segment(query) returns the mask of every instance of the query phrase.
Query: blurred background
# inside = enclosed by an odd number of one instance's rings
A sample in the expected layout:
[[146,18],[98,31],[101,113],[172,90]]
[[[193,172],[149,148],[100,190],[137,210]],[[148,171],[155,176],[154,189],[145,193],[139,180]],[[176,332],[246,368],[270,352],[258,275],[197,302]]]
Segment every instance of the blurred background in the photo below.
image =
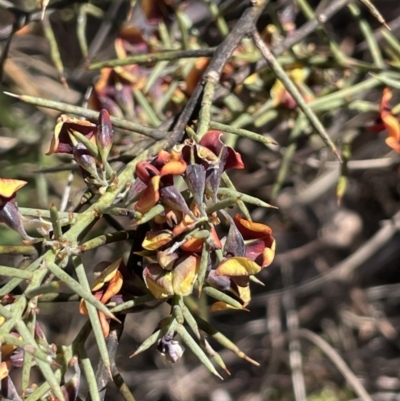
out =
[[[278,144],[269,146],[227,134],[223,140],[241,152],[246,168],[229,174],[238,190],[278,206],[278,210],[252,207],[252,218],[270,226],[278,244],[275,262],[257,276],[264,285],[252,285],[253,298],[248,312],[228,311],[209,314],[209,321],[261,365],[257,368],[226,350],[220,352],[231,373],[220,382],[188,350],[177,364],[168,363],[154,348],[132,359],[128,357],[167,313],[167,307],[128,315],[115,362],[137,400],[162,401],[352,400],[361,397],[354,389],[363,384],[373,400],[400,400],[400,200],[400,155],[384,142],[388,135],[380,116],[383,87],[392,87],[391,111],[395,117],[400,77],[400,3],[396,0],[381,0],[373,2],[392,29],[388,35],[381,23],[361,1],[349,2],[324,25],[304,37],[277,58],[309,103],[315,105],[316,112],[344,157],[342,166],[302,118],[290,96],[267,67],[260,69],[261,57],[249,38],[245,38],[225,67],[212,110],[214,120],[234,127],[248,129],[272,139]],[[46,156],[59,112],[26,104],[6,95],[2,91],[38,97],[95,109],[107,108],[111,114],[152,127],[168,127],[190,97],[208,63],[207,58],[137,61],[126,67],[111,68],[96,66],[95,62],[167,50],[209,49],[219,45],[230,32],[249,2],[232,0],[220,1],[121,1],[51,1],[42,20],[41,1],[0,1],[1,90],[0,97],[0,177],[28,180],[28,185],[18,193],[19,207],[46,209],[53,203],[66,212],[75,210],[86,187],[67,155]],[[270,0],[256,27],[273,50],[298,32],[310,18],[338,1]],[[86,318],[78,314],[78,302],[41,303],[39,317],[51,342],[58,344],[70,343]],[[148,144],[148,138],[117,129],[112,164],[119,170]],[[99,262],[129,255],[130,243],[120,242],[85,253],[83,263],[91,269]],[[20,235],[0,224],[0,244],[5,245],[20,244]],[[0,255],[0,265],[20,266],[26,263],[26,256]],[[116,230],[102,219],[93,229],[91,236]],[[38,221],[27,217],[26,227],[30,235],[37,236]],[[108,383],[107,401],[121,399],[113,383]],[[118,224],[127,229],[131,224],[128,218],[117,218]],[[94,348],[89,351],[94,360],[98,357]],[[340,368],[343,360],[349,369]]]

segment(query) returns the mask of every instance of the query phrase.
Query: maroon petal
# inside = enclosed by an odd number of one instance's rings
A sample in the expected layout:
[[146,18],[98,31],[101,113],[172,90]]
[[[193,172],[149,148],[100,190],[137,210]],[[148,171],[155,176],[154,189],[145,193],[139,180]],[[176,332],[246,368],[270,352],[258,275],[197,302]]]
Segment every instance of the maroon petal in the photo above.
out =
[[132,185],[129,190],[126,196],[126,204],[131,204],[135,199],[136,201],[137,196],[146,189],[147,185],[139,178],[137,178]]
[[178,210],[185,214],[192,216],[192,212],[189,209],[187,205],[185,200],[179,191],[175,186],[169,186],[159,189],[160,197],[160,201],[166,206],[174,210]]
[[24,228],[22,221],[22,217],[19,212],[18,205],[15,199],[11,199],[4,204],[0,206],[0,222],[4,223],[9,227],[19,233],[24,239],[29,240],[33,239],[29,236],[28,236]]
[[[244,169],[244,164],[240,154],[232,149],[233,148],[226,146],[221,140],[221,136],[224,134],[220,131],[210,131],[204,135],[199,144],[206,147],[222,159],[224,159],[224,170],[231,169],[229,168]],[[222,150],[226,151],[226,155],[222,156],[221,154]]]
[[11,378],[7,377],[1,381],[1,389],[0,393],[2,397],[11,401],[22,401]]
[[255,261],[258,256],[263,252],[266,247],[265,240],[261,238],[253,240],[247,241],[246,240],[245,247],[245,254],[244,256],[251,260]]
[[186,169],[185,178],[189,189],[193,195],[194,200],[197,205],[202,205],[203,201],[205,188],[206,172],[204,166],[200,164],[189,164]]
[[224,252],[228,258],[228,256],[245,256],[245,245],[243,237],[237,228],[232,218],[228,213],[223,210],[220,211],[229,222],[230,225],[227,237],[224,246]]
[[102,109],[99,115],[96,133],[96,142],[101,159],[104,163],[107,159],[113,143],[113,131],[110,116],[107,110]]
[[221,151],[221,149],[225,146],[219,138],[223,135],[221,131],[208,131],[202,138],[199,143],[201,145],[207,148],[213,152],[214,154],[219,155]]
[[135,173],[141,180],[147,184],[150,180],[150,179],[156,175],[160,175],[160,171],[154,166],[149,162],[144,161],[140,162],[136,165]]
[[218,276],[215,274],[215,270],[211,270],[207,278],[207,283],[211,286],[222,291],[226,291],[230,289],[231,283],[230,277],[226,276]]
[[83,144],[79,143],[73,148],[73,152],[74,159],[81,168],[90,174],[90,176],[95,178],[98,176],[96,162],[95,158],[91,155],[87,148]]
[[219,187],[220,187],[221,177],[224,170],[224,166],[222,163],[218,165],[220,166],[212,166],[207,170],[206,183],[206,192],[211,196],[213,201],[217,203],[217,195]]

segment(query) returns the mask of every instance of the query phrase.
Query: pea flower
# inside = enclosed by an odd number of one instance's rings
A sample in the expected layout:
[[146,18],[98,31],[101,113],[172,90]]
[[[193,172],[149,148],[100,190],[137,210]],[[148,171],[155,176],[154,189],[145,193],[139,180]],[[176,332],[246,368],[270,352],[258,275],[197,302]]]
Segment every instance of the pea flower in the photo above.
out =
[[[122,259],[118,259],[118,260],[109,265],[95,280],[91,288],[93,295],[105,305],[115,296],[120,292],[123,284],[123,277],[120,268],[122,263]],[[107,318],[103,312],[99,311],[98,312],[104,338],[108,337],[110,330],[110,326]],[[85,301],[81,299],[80,308],[81,314],[87,315],[88,313]]]
[[0,221],[19,233],[25,240],[31,240],[32,238],[28,236],[24,228],[22,221],[22,217],[19,212],[18,205],[16,201],[16,192],[28,183],[26,181],[11,179],[0,178]]
[[[243,218],[237,213],[232,220],[225,212],[223,213],[230,221],[230,228],[224,246],[225,259],[218,265],[216,269],[211,271],[208,278],[209,284],[216,287],[223,285],[225,289],[229,289],[238,294],[239,298],[243,301],[245,307],[250,301],[250,292],[249,288],[250,276],[258,273],[272,263],[275,253],[275,241],[272,235],[272,230],[266,225],[260,223],[256,223]],[[220,301],[212,310],[226,309],[227,305]]]
[[162,299],[174,295],[186,296],[192,294],[194,284],[198,271],[200,259],[199,255],[185,253],[185,254],[174,262],[171,270],[164,269],[159,263],[152,263],[145,267],[143,271],[143,277],[147,287],[156,299]]
[[61,153],[72,154],[74,148],[76,144],[73,140],[73,131],[78,132],[85,136],[89,140],[94,137],[96,130],[96,124],[90,122],[86,120],[81,120],[76,118],[72,118],[68,116],[63,114],[58,118],[56,126],[54,130],[54,134],[51,141],[50,147],[46,155],[51,155],[55,153]]
[[191,214],[184,199],[174,185],[172,176],[182,174],[186,171],[187,164],[182,158],[182,151],[180,145],[174,147],[170,153],[163,150],[159,152],[158,156],[150,162],[139,162],[136,168],[137,181],[133,184],[136,188],[143,183],[144,185],[138,200],[134,206],[135,210],[141,213],[145,213],[148,211],[160,201],[166,206],[186,213]]
[[230,147],[225,145],[221,140],[223,134],[221,131],[211,130],[204,135],[198,143],[191,140],[186,141],[186,145],[183,149],[184,160],[188,163],[194,156],[195,164],[202,164],[206,171],[205,186],[207,194],[211,196],[214,202],[216,202],[218,189],[220,185],[222,173],[229,169],[244,169],[244,164],[240,154]]

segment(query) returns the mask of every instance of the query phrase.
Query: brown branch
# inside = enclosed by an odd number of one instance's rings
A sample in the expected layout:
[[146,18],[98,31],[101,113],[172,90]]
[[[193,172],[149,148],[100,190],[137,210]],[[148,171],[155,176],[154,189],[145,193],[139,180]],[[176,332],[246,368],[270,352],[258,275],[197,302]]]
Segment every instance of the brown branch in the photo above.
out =
[[259,17],[266,6],[269,0],[253,0],[250,5],[243,13],[235,25],[230,33],[222,43],[216,49],[213,57],[210,62],[190,99],[186,104],[173,128],[172,140],[177,141],[183,136],[185,127],[191,118],[196,107],[202,95],[207,77],[212,77],[219,80],[224,66],[228,61],[236,48],[244,37],[252,32],[255,28],[256,23]]

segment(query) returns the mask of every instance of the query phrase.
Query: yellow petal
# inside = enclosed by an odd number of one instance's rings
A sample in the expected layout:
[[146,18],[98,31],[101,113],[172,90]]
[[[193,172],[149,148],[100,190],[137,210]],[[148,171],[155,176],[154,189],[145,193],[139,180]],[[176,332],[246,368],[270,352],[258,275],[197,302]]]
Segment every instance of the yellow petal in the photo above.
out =
[[174,294],[172,283],[172,273],[163,269],[158,264],[154,264],[154,263],[147,266],[143,271],[143,277],[146,285],[149,290],[153,295],[156,299],[166,298]]
[[6,344],[6,343],[1,345],[1,355],[3,359],[4,359],[16,349],[17,347],[14,345]]
[[9,359],[8,361],[4,361],[0,363],[0,380],[2,380],[8,377],[11,366],[11,362]]
[[190,295],[193,291],[193,286],[197,275],[199,263],[200,258],[196,255],[189,255],[189,256],[182,258],[176,262],[176,264],[173,270],[173,290],[176,295],[185,296]]
[[246,306],[250,303],[251,299],[251,294],[250,287],[249,285],[245,287],[237,286],[237,290],[239,294],[240,298],[243,302],[243,306],[245,307]]
[[10,179],[0,178],[0,196],[7,198],[9,198],[20,189],[27,184],[27,182],[22,180]]
[[104,338],[107,338],[109,334],[110,330],[110,326],[108,321],[104,313],[99,311],[98,313],[102,331]]
[[232,257],[224,261],[217,267],[216,271],[216,275],[221,275],[230,277],[241,276],[246,276],[256,274],[260,272],[262,268],[258,264],[251,260],[245,257]]
[[85,301],[86,300],[81,299],[79,307],[79,312],[83,315],[88,315],[88,312],[87,307]]
[[103,287],[105,283],[110,282],[114,276],[115,276],[117,271],[120,266],[122,259],[122,257],[107,267],[95,280],[92,286],[92,290],[93,292],[98,290],[102,288]]
[[105,304],[115,295],[119,293],[120,289],[122,288],[123,282],[122,274],[118,271],[117,270],[114,276],[114,277],[110,280],[106,291],[103,295],[101,299],[101,303]]
[[157,250],[157,249],[171,241],[173,237],[172,232],[169,230],[161,230],[163,231],[158,231],[154,232],[150,231],[146,233],[146,236],[142,243],[142,247],[147,250]]

